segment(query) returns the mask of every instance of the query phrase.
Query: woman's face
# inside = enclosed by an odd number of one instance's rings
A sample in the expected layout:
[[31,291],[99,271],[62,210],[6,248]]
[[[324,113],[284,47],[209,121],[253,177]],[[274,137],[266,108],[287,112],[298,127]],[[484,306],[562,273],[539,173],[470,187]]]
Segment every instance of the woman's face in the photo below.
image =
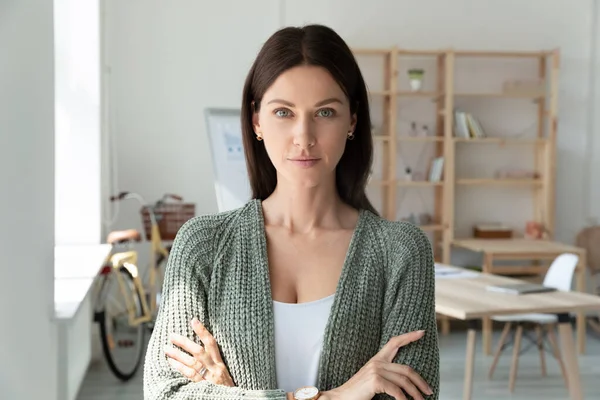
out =
[[314,187],[325,181],[332,182],[331,178],[335,176],[335,169],[344,151],[348,135],[353,132],[356,124],[356,115],[351,115],[348,100],[340,87],[325,68],[313,66],[300,66],[288,70],[279,76],[263,96],[259,112],[254,114],[253,122],[255,133],[263,139],[268,154],[278,173],[278,180],[284,179],[293,184],[308,187]]

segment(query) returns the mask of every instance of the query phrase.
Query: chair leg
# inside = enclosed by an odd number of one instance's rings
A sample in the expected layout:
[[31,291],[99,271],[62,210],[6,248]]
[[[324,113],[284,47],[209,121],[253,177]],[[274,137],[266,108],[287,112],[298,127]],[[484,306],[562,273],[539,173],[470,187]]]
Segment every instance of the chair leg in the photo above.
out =
[[541,366],[542,376],[546,376],[547,375],[545,359],[545,352],[544,343],[541,325],[540,324],[536,324],[535,331],[536,329],[538,343],[537,341],[537,343],[540,356],[540,360]]
[[494,358],[489,370],[488,377],[491,380],[496,366],[498,362],[508,335],[510,331],[512,324],[511,322],[507,322],[504,326],[494,357]]
[[509,389],[511,393],[514,392],[515,385],[518,366],[518,361],[520,350],[521,341],[523,329],[522,325],[519,323],[516,330],[513,351],[513,357],[510,371],[509,384]]
[[568,387],[568,380],[565,367],[557,344],[557,340],[554,331],[554,324],[549,324],[547,330],[548,328],[548,336],[553,352],[555,358],[557,359],[566,387]]

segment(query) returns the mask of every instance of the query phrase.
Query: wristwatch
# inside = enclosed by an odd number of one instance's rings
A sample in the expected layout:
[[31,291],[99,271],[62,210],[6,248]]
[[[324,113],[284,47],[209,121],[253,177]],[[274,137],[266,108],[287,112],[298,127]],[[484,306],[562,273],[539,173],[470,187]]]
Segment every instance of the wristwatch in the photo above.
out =
[[320,397],[320,393],[319,389],[313,386],[306,386],[296,390],[293,394],[293,398],[296,400],[316,400]]

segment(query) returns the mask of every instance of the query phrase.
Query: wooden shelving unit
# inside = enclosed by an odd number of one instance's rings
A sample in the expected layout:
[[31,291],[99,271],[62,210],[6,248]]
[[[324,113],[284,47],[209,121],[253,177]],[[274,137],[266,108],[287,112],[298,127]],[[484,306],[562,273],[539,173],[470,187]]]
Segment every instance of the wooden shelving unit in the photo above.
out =
[[[432,199],[431,213],[432,221],[421,228],[431,236],[437,262],[449,263],[452,241],[468,237],[464,233],[457,236],[457,221],[463,217],[457,210],[457,199],[466,197],[461,191],[481,187],[485,190],[496,188],[531,192],[533,213],[525,218],[539,222],[548,230],[551,239],[554,235],[555,181],[559,59],[559,50],[526,52],[438,50],[404,49],[394,47],[385,49],[354,49],[359,64],[366,57],[380,57],[383,66],[380,72],[381,86],[369,93],[371,97],[381,103],[382,125],[374,128],[377,134],[374,138],[380,154],[377,164],[381,168],[373,173],[380,177],[371,179],[369,184],[380,191],[381,201],[380,213],[387,219],[398,220],[402,191],[421,191],[420,196]],[[478,120],[485,119],[461,104],[465,101],[475,103],[480,111],[484,107],[486,116],[493,115],[498,102],[520,102],[532,108],[533,131],[528,135],[517,135],[510,128],[489,135],[484,125],[485,137],[457,137],[455,111],[459,108],[476,116]],[[513,151],[529,151],[536,176],[530,179],[512,178],[500,178],[493,176],[465,176],[458,167],[457,154],[475,154],[491,148],[509,153]],[[543,82],[543,90],[519,91],[481,85],[476,87],[463,77],[470,75],[468,64],[471,60],[483,60],[493,69],[494,63],[531,62],[535,65],[531,78]],[[402,164],[402,152],[415,153],[427,147],[429,161],[443,156],[443,174],[439,182],[408,180],[398,169]],[[429,136],[409,136],[401,126],[401,113],[414,106],[428,104]],[[421,90],[412,91],[408,83],[407,70],[420,64],[431,66],[426,71],[426,81]],[[512,79],[519,80],[524,72],[511,65],[505,69],[518,72]],[[497,210],[491,205],[489,211],[492,216]],[[426,179],[430,175],[428,170],[420,177]],[[473,175],[480,171],[475,166]],[[481,68],[474,71],[480,74]]]

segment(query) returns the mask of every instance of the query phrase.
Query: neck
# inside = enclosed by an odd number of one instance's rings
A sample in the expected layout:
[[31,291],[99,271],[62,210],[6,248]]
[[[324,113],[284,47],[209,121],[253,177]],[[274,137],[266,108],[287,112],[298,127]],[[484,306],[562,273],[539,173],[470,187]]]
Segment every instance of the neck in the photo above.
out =
[[323,183],[318,186],[309,188],[293,185],[282,179],[278,180],[278,184],[271,196],[264,201],[266,218],[268,223],[285,227],[294,233],[308,233],[318,228],[333,229],[344,227],[347,223],[350,207],[343,203],[335,188],[335,175],[330,183]]

